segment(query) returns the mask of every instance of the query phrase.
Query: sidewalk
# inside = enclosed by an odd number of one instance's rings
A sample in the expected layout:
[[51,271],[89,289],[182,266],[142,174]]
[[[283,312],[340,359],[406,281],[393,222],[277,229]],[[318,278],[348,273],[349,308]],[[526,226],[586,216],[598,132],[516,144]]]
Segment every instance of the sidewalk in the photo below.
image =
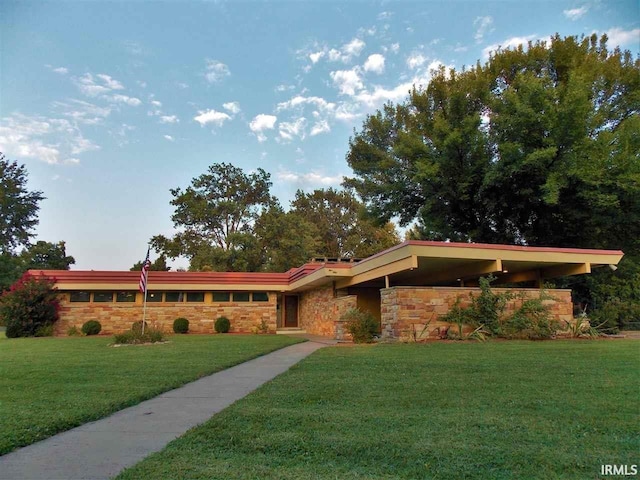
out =
[[272,379],[320,348],[326,347],[328,343],[310,341],[287,347],[198,380],[97,421],[89,423],[0,457],[0,480],[34,480],[47,479],[64,480],[87,479],[109,479],[125,468],[130,467],[149,455],[162,449],[170,442]]

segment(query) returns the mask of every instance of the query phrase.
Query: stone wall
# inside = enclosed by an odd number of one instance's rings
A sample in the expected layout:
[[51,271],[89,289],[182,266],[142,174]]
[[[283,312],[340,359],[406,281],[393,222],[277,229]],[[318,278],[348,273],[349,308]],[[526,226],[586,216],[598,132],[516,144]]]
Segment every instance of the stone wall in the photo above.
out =
[[[461,307],[470,306],[470,294],[476,296],[480,294],[480,288],[440,287],[392,287],[381,290],[381,324],[383,337],[392,338],[421,338],[437,336],[440,331],[449,326],[448,323],[440,321],[440,317],[444,316],[455,303],[457,298],[461,298]],[[549,306],[553,318],[560,321],[571,321],[573,317],[573,307],[570,290],[553,289],[546,292],[553,298],[542,302]],[[506,289],[496,288],[491,290],[497,293],[508,291],[517,294],[521,293],[528,298],[538,298],[540,294],[540,289]],[[505,308],[507,312],[515,310],[519,305],[518,300],[510,300]]]
[[[269,302],[227,302],[213,303],[209,295],[205,295],[205,302],[197,303],[147,303],[146,312],[146,319],[149,325],[154,325],[166,332],[173,333],[173,320],[182,317],[189,319],[189,333],[215,333],[214,326],[215,320],[222,315],[230,319],[231,332],[249,333],[264,320],[268,326],[271,333],[276,333],[276,293],[269,293]],[[142,320],[143,314],[143,306],[141,301],[133,303],[119,303],[69,302],[69,294],[61,294],[60,320],[54,325],[55,335],[66,335],[69,326],[80,328],[87,320],[98,320],[102,326],[101,334],[115,334],[129,330],[134,322]]]
[[299,312],[299,325],[309,334],[326,336],[333,338],[339,338],[335,335],[340,334],[338,325],[340,316],[348,309],[357,307],[357,297],[352,295],[334,298],[333,287],[330,285],[300,294]]

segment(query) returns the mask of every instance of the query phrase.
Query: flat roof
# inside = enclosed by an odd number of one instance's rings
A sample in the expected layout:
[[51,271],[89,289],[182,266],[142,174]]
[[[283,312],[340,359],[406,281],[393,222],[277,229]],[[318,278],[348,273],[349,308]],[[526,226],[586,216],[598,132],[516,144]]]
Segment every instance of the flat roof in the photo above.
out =
[[[322,262],[314,261],[282,273],[250,272],[148,272],[148,290],[259,290],[289,292],[297,292],[333,283],[336,288],[359,286],[382,287],[386,285],[448,285],[490,274],[497,276],[499,283],[513,283],[554,278],[567,275],[590,273],[591,269],[607,265],[617,265],[624,254],[618,250],[605,250],[446,242],[410,240],[357,262],[343,262],[332,259]],[[140,276],[140,271],[119,271],[31,270],[32,275],[42,274],[55,278],[59,290],[137,290]]]

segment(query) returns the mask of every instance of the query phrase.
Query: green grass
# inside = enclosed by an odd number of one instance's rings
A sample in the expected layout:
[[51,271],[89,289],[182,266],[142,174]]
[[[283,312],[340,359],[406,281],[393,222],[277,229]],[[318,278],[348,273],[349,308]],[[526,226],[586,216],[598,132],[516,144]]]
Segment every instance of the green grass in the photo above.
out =
[[146,478],[233,479],[273,478],[283,479],[422,478],[453,479],[514,479],[599,478],[600,464],[639,464],[640,344],[636,341],[595,341],[491,342],[480,344],[387,345],[325,348],[176,441],[119,476],[118,480]]
[[89,421],[97,419],[188,382],[298,341],[281,335],[215,336],[170,336],[170,343],[147,346],[108,347],[113,337],[7,339],[3,335],[0,341],[0,455]]

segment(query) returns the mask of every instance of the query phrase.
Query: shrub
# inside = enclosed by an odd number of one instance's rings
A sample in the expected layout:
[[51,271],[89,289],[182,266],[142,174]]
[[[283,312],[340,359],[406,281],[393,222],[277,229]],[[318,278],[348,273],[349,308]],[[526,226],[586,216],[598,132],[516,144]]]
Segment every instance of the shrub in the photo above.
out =
[[374,339],[374,337],[380,334],[380,325],[379,323],[370,312],[366,312],[356,308],[351,308],[342,315],[340,319],[346,323],[345,328],[352,336],[354,343],[371,343]]
[[540,298],[523,298],[521,306],[510,316],[504,321],[502,329],[502,336],[507,338],[546,339],[553,337],[560,327],[559,323],[553,320],[549,311],[548,307],[543,304],[543,300],[548,297],[542,292]]
[[58,320],[59,302],[56,289],[54,287],[55,280],[42,276],[36,277],[26,273],[16,282],[12,285],[9,291],[3,293],[0,297],[0,317],[6,326],[6,337],[11,338],[35,336],[41,327],[46,327],[52,325]]
[[188,332],[189,328],[189,323],[188,319],[181,317],[180,318],[176,318],[173,323],[173,331],[176,333],[182,334],[186,334]]
[[84,334],[88,336],[95,335],[99,334],[101,330],[101,324],[99,321],[95,320],[89,320],[83,324],[81,329]]
[[133,344],[156,343],[164,341],[164,335],[162,331],[156,328],[145,326],[145,333],[141,334],[141,322],[140,324],[140,328],[127,331],[121,334],[116,334],[113,341],[117,344]]
[[81,334],[80,328],[79,330],[77,326],[70,326],[67,330],[67,335],[70,336],[80,336]]
[[230,322],[228,318],[224,317],[220,317],[216,319],[214,326],[216,332],[219,333],[228,333],[230,329]]
[[[142,330],[143,321],[141,320],[133,323],[131,329],[134,332],[141,334]],[[144,321],[144,327],[145,333],[148,328],[148,322]]]
[[490,284],[495,280],[494,276],[490,275],[486,277],[479,278],[479,286],[481,291],[479,295],[471,297],[471,305],[467,314],[468,323],[475,327],[482,326],[492,335],[500,336],[502,334],[501,329],[501,320],[508,300],[512,299],[512,295],[507,292],[497,294],[491,290]]
[[35,337],[48,337],[53,336],[54,332],[54,329],[52,324],[48,325],[42,326],[37,329],[35,333]]
[[591,324],[600,326],[598,328],[605,333],[616,333],[620,330],[625,330],[640,329],[640,302],[626,301],[622,301],[616,298],[612,298],[603,303],[598,309],[592,311],[589,317],[592,321]]

